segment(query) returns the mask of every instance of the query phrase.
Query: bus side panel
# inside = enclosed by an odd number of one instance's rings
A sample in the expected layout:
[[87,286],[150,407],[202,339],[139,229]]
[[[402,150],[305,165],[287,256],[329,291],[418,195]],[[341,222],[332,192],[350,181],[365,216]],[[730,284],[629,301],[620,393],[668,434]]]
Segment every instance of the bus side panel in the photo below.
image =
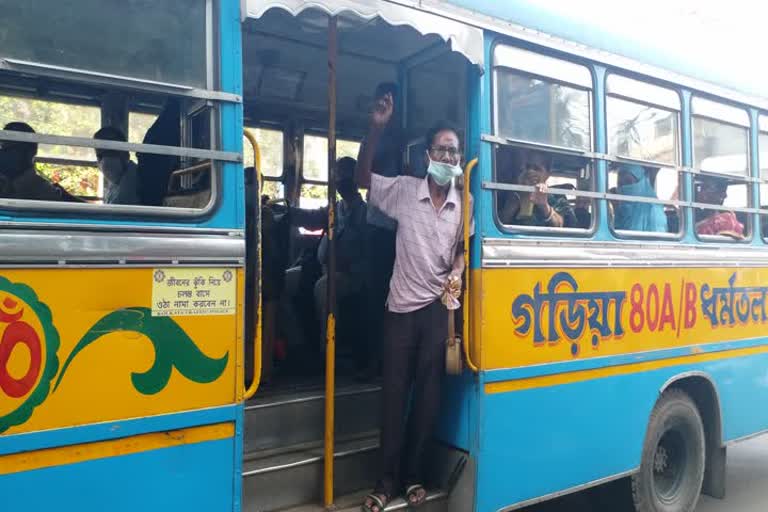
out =
[[237,297],[242,297],[243,271],[235,267],[159,268],[81,268],[0,270],[0,440],[4,436],[132,418],[138,418],[234,404],[237,378],[237,340],[242,318]]
[[478,512],[493,512],[510,505],[542,497],[633,471],[639,467],[648,418],[661,390],[670,381],[703,374],[715,384],[720,398],[725,441],[764,430],[768,427],[768,410],[754,405],[768,403],[768,381],[765,369],[768,365],[768,355],[765,345],[748,349],[739,349],[689,357],[691,364],[675,364],[679,359],[660,360],[652,364],[658,369],[642,371],[645,364],[631,365],[487,384],[483,396],[478,488]]
[[[75,510],[83,512],[99,512],[106,510],[118,512],[183,510],[187,511],[228,512],[233,511],[233,497],[234,437],[186,444],[179,443],[174,446],[142,451],[148,443],[140,438],[127,438],[105,447],[107,451],[136,453],[88,459],[88,454],[98,454],[101,443],[74,446],[63,449],[24,454],[27,462],[36,459],[43,467],[32,469],[22,461],[15,461],[28,469],[0,476],[0,491],[4,510],[26,510],[32,512],[51,510]],[[184,436],[178,432],[164,432],[168,436]],[[12,469],[5,465],[2,472]],[[13,461],[6,460],[6,464],[13,465]],[[70,463],[54,465],[59,461]],[[221,432],[212,436],[220,437]]]

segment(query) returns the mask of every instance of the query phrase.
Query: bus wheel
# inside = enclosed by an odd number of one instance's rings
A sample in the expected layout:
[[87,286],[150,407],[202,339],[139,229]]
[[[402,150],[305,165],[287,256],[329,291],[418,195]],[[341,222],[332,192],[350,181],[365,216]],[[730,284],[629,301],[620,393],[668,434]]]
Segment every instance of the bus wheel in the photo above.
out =
[[686,392],[676,389],[672,389],[663,393],[651,415],[642,454],[641,468],[632,478],[632,491],[635,507],[638,512],[693,512],[699,497],[703,480],[705,464],[705,435],[702,420],[696,405]]

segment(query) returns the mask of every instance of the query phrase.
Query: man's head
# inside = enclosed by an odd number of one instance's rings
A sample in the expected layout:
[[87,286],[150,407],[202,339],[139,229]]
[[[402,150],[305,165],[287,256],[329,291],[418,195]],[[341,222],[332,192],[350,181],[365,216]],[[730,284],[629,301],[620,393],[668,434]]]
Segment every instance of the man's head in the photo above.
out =
[[461,161],[461,148],[458,129],[450,123],[445,121],[440,121],[430,128],[425,137],[429,159],[433,161],[453,165],[459,165]]
[[[123,142],[127,142],[127,138],[121,130],[112,126],[107,126],[100,129],[94,134],[93,138],[99,140]],[[100,161],[106,157],[117,157],[123,159],[128,159],[129,155],[128,152],[121,151],[105,150],[97,149],[96,154],[97,160]]]
[[545,183],[549,177],[551,172],[551,158],[543,152],[532,150],[527,152],[524,156],[518,179],[519,185],[526,185],[530,186]]
[[348,200],[352,199],[357,191],[357,187],[355,183],[355,175],[356,159],[349,157],[344,157],[337,160],[335,178],[335,182],[337,190],[344,200]]
[[728,179],[713,176],[701,175],[698,181],[696,189],[696,201],[702,203],[717,205],[722,205],[727,196]]
[[[9,178],[14,178],[22,174],[26,170],[34,168],[34,160],[39,146],[35,143],[8,141],[0,141],[0,172]],[[29,133],[35,133],[34,129],[26,123],[18,122],[12,122],[5,125],[4,130],[9,131],[15,131]]]

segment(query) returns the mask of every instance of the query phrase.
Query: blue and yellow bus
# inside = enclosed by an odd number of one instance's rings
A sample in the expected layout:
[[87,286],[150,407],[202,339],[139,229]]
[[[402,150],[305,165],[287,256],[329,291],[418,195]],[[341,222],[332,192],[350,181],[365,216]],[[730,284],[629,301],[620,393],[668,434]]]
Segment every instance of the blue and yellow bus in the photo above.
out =
[[[364,0],[217,0],[0,2],[0,280],[0,510],[167,510],[208,511],[357,510],[376,474],[380,385],[354,380],[354,354],[356,301],[331,307],[336,324],[324,346],[290,343],[292,328],[312,332],[311,314],[290,322],[285,312],[306,306],[306,282],[286,300],[291,261],[315,248],[321,232],[290,227],[283,203],[311,208],[332,201],[334,156],[355,156],[366,131],[373,90],[384,81],[398,84],[397,120],[408,142],[401,160],[408,173],[422,173],[423,134],[436,120],[447,119],[462,128],[466,166],[464,190],[474,196],[475,235],[471,242],[462,316],[463,372],[445,377],[442,411],[431,455],[433,476],[426,511],[508,511],[616,480],[639,512],[691,512],[701,494],[724,496],[727,446],[768,429],[768,419],[760,406],[766,396],[766,230],[763,145],[768,143],[768,101],[689,66],[685,73],[670,71],[667,55],[619,55],[621,40],[601,37],[597,24],[581,34],[560,15],[525,2]],[[136,182],[132,200],[113,200],[126,175]],[[117,175],[106,161],[122,162]],[[112,136],[93,138],[105,126]]]

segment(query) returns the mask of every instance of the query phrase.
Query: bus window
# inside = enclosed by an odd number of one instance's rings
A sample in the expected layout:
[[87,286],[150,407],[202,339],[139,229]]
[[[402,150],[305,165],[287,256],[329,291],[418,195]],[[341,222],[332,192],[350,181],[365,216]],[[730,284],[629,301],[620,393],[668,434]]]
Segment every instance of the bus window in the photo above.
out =
[[[284,187],[281,180],[283,175],[284,141],[282,131],[273,129],[248,127],[244,128],[254,135],[259,145],[262,169],[263,183],[262,193],[272,199],[284,199]],[[244,139],[244,167],[254,166],[254,157],[248,142]]]
[[[303,149],[303,169],[302,184],[300,196],[300,206],[309,208],[320,207],[327,205],[327,182],[328,178],[327,155],[327,138],[323,136],[318,136],[306,134],[304,138]],[[337,139],[337,159],[344,157],[351,157],[356,159],[360,145],[357,141]]]
[[496,213],[501,225],[523,231],[533,229],[573,229],[585,231],[593,226],[594,200],[578,191],[594,192],[594,175],[592,161],[582,154],[592,149],[591,110],[592,76],[587,67],[506,46],[498,46],[494,54],[494,134],[499,142],[495,157],[496,180],[501,185],[496,194]]
[[[768,210],[768,116],[761,115],[759,119],[759,125],[760,131],[758,139],[758,162],[760,171],[759,176],[761,183],[759,189],[759,198],[761,211]],[[760,219],[761,223],[761,231],[763,239],[768,238],[768,215],[761,215]]]
[[[680,176],[676,168],[679,163],[679,123],[680,97],[675,91],[617,75],[611,73],[607,80],[606,110],[608,147],[611,156],[636,161],[610,165],[608,179],[609,192],[613,198],[609,203],[609,218],[613,229],[619,231],[622,236],[675,233],[681,233],[681,228],[679,208],[673,202],[677,200],[680,187]],[[642,197],[641,201],[624,200],[625,196]],[[666,205],[656,200],[669,201]]]
[[[703,172],[696,177],[694,185],[695,221],[695,232],[702,239],[724,241],[748,239],[751,235],[751,217],[747,211],[737,210],[750,208],[750,184],[746,179],[749,174],[748,139],[750,122],[746,111],[701,98],[695,97],[692,102],[693,126],[693,153],[695,170]],[[713,208],[703,207],[711,204]]]
[[496,151],[496,180],[503,185],[512,185],[508,190],[499,190],[496,194],[498,220],[502,225],[524,230],[535,228],[562,228],[586,230],[591,228],[594,215],[593,199],[573,194],[566,191],[592,191],[594,183],[591,160],[581,157],[549,152],[535,149],[512,147],[503,147]]
[[[612,228],[618,231],[621,236],[631,236],[645,234],[661,235],[667,233],[681,234],[681,224],[678,207],[670,203],[677,200],[680,188],[679,174],[676,168],[638,163],[620,163],[609,166],[608,186],[611,197],[609,203],[609,217]],[[630,201],[628,197],[636,197],[645,198],[640,201]],[[659,201],[670,201],[665,204]]]

